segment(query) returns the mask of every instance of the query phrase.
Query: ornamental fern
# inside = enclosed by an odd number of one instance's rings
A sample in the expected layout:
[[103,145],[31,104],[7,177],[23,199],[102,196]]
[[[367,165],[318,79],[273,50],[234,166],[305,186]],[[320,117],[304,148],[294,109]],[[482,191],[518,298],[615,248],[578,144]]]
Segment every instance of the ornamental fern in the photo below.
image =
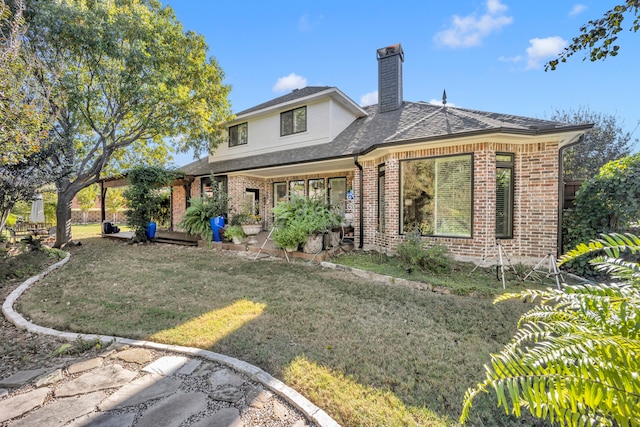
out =
[[640,238],[633,235],[610,234],[586,244],[582,244],[560,258],[559,266],[586,254],[604,253],[590,262],[599,270],[609,274],[619,282],[606,284],[565,285],[563,289],[534,290],[505,294],[497,298],[494,303],[515,298],[539,303],[520,318],[515,336],[499,353],[491,356],[491,366],[485,365],[487,379],[466,391],[460,420],[463,424],[468,418],[473,399],[481,392],[492,390],[496,393],[498,406],[504,407],[506,413],[520,416],[524,409],[536,417],[564,426],[602,425],[607,426],[640,426],[640,265],[636,262],[619,260],[623,252],[633,254],[640,253]]

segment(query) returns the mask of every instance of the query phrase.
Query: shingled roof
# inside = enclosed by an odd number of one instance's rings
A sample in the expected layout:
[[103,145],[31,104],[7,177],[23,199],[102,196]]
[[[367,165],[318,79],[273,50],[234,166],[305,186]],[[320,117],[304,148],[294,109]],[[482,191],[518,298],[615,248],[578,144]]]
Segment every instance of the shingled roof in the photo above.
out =
[[240,116],[265,109],[274,106],[283,104],[315,94],[333,88],[330,86],[309,86],[299,89],[295,89],[291,92],[287,94],[247,109],[236,113],[236,116]]
[[[247,170],[349,157],[369,152],[377,148],[403,143],[436,141],[487,133],[498,133],[533,135],[544,133],[566,132],[589,128],[590,125],[573,126],[558,122],[512,115],[479,111],[448,106],[442,106],[421,102],[404,102],[399,109],[379,114],[377,105],[365,107],[366,116],[355,120],[331,142],[287,150],[204,164],[195,162],[180,169],[186,172],[199,170],[203,174],[209,174],[213,169],[217,174]],[[303,97],[330,87],[310,87],[308,92],[302,89],[242,112],[237,115],[261,109],[291,100],[291,97]]]

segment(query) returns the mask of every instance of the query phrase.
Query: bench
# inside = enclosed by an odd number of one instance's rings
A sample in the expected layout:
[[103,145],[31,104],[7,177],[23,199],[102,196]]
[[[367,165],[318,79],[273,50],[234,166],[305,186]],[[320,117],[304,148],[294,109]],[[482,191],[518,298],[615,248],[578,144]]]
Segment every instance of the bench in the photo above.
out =
[[8,230],[13,243],[22,238],[30,236],[46,236],[50,235],[51,224],[43,223],[38,223],[18,222],[12,227],[6,227],[7,231]]

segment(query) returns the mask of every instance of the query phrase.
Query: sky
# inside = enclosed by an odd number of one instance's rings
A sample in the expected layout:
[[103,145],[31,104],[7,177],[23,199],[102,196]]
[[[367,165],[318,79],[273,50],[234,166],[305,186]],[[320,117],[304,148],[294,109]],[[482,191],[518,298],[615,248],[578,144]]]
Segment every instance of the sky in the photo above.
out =
[[[640,34],[627,30],[632,18],[628,17],[618,40],[621,47],[618,56],[595,62],[584,60],[586,53],[579,52],[554,71],[544,71],[544,63],[552,59],[579,34],[579,28],[590,20],[598,18],[623,0],[540,0],[536,1],[496,0],[419,1],[297,0],[260,1],[162,0],[162,4],[171,6],[184,28],[203,35],[209,47],[209,55],[215,58],[225,75],[225,83],[231,85],[230,100],[233,113],[238,112],[305,86],[335,86],[361,106],[377,103],[377,49],[400,43],[404,51],[403,76],[403,96],[406,101],[441,102],[443,90],[447,95],[447,105],[479,110],[548,119],[556,111],[583,109],[615,116],[625,131],[633,132],[633,140],[640,137],[640,105],[636,74],[640,68]],[[193,160],[193,154],[176,155],[175,164],[183,165]],[[636,142],[632,151],[640,151],[640,142]]]

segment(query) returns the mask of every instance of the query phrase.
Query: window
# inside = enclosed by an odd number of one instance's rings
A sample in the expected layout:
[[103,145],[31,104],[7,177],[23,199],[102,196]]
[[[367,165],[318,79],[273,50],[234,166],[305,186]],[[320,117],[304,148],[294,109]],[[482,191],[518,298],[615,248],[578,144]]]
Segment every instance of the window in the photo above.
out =
[[339,178],[328,178],[328,194],[329,204],[333,207],[335,212],[344,218],[346,211],[346,177],[341,177]]
[[308,179],[308,192],[309,198],[314,199],[320,199],[324,200],[324,189],[325,185],[324,178],[317,179]]
[[215,192],[220,192],[227,193],[227,176],[217,176],[213,178],[213,184],[210,177],[205,177],[201,179],[201,195],[205,195],[212,198]]
[[305,132],[306,130],[306,106],[302,107],[281,113],[281,136],[284,136],[296,133]]
[[385,179],[386,166],[383,164],[378,166],[378,232],[385,232]]
[[305,195],[305,181],[303,180],[296,180],[292,181],[289,181],[289,194],[293,194],[294,193],[302,197],[306,196]]
[[275,182],[277,183],[273,183],[273,206],[276,206],[278,202],[282,201],[286,201],[287,197],[287,183],[285,182]]
[[514,158],[513,154],[498,153],[496,156],[496,238],[513,238],[513,211],[514,189]]
[[416,231],[423,235],[462,237],[471,237],[472,230],[473,182],[473,156],[469,154],[436,158],[403,161],[401,165],[401,233]]
[[229,127],[229,147],[235,147],[233,146],[243,145],[247,144],[248,140],[248,124],[247,122],[234,126]]

